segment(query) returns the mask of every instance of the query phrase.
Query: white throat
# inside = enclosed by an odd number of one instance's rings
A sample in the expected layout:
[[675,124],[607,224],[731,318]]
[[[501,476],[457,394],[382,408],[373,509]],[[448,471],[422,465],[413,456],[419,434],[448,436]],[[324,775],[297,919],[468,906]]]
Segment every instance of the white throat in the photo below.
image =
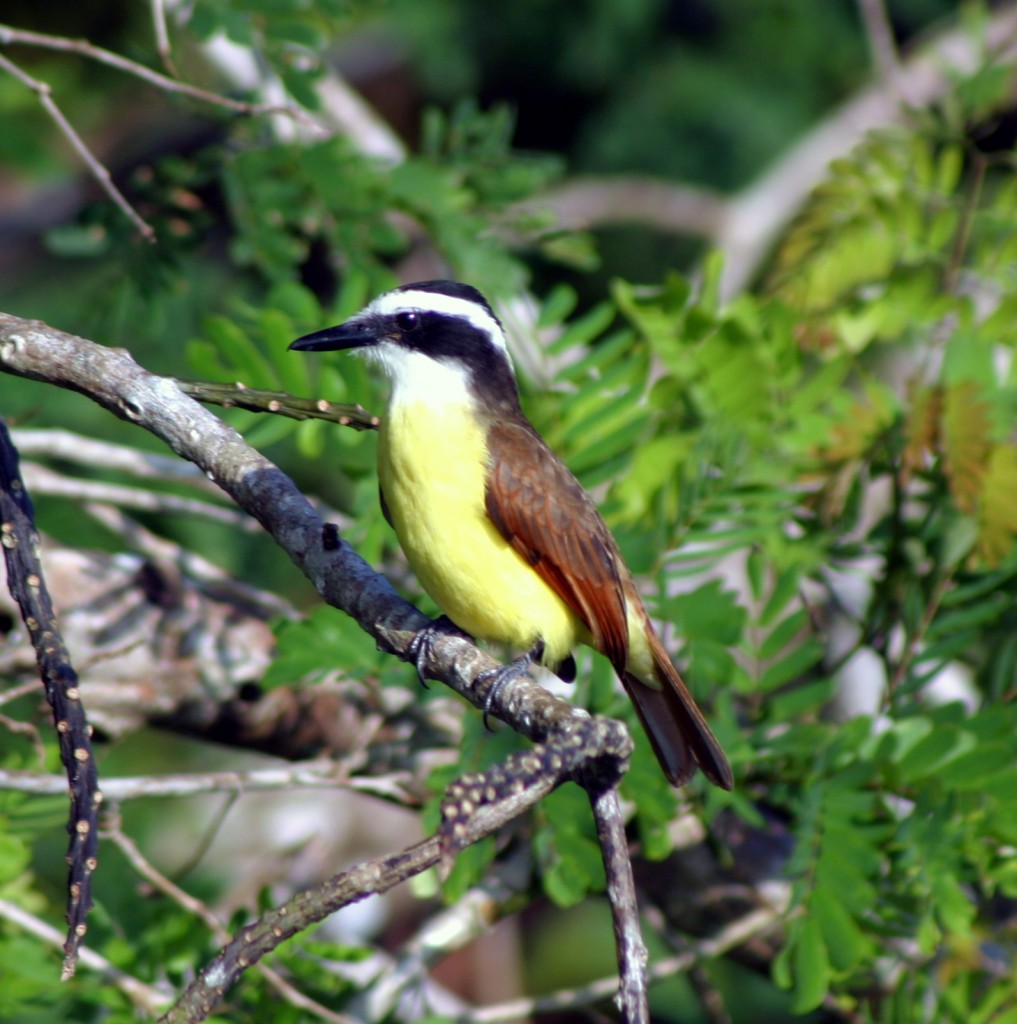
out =
[[436,409],[452,406],[471,406],[477,403],[470,387],[468,369],[457,362],[437,360],[420,352],[409,351],[389,342],[383,342],[364,351],[364,355],[381,366],[391,382],[390,408],[414,404],[422,404]]

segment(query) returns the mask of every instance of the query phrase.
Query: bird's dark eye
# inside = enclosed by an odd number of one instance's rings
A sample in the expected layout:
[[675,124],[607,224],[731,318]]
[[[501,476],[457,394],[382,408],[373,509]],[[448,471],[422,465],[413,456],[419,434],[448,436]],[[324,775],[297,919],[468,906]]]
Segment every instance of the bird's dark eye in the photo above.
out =
[[420,320],[418,315],[414,312],[402,312],[395,315],[395,321],[399,329],[405,333],[409,333],[415,330],[419,326]]

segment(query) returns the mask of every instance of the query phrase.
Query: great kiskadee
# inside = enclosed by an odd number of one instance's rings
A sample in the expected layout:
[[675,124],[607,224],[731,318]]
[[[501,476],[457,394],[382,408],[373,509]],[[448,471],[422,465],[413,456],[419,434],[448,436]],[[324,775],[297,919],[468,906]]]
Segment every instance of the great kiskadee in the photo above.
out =
[[582,642],[607,655],[632,700],[667,778],[676,786],[688,781],[698,764],[710,780],[728,790],[734,781],[727,759],[657,636],[615,541],[590,497],[524,416],[502,325],[485,298],[474,287],[450,281],[430,281],[407,285],[382,295],[347,322],[304,336],[289,347],[307,351],[358,349],[383,368],[391,382],[391,393],[379,432],[378,467],[382,508],[422,586],[453,623],[473,636],[528,652],[515,666],[540,662],[569,682],[575,677],[572,648]]

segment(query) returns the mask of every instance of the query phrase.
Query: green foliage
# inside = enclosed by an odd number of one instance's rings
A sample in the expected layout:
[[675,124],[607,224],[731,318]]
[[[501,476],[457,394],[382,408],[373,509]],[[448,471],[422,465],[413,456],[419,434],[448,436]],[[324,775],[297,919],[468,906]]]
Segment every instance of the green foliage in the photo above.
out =
[[349,28],[352,14],[357,5],[349,0],[315,0],[314,4],[300,0],[200,0],[190,8],[189,29],[200,39],[208,39],[222,32],[231,42],[267,57],[280,76],[287,90],[299,102],[312,110],[319,106],[315,85],[323,73],[321,55],[330,39]]
[[289,685],[301,680],[330,675],[340,668],[344,673],[367,674],[380,668],[382,659],[371,640],[353,620],[326,605],[321,605],[299,621],[285,621],[278,626],[276,632],[277,644],[276,656],[260,683],[268,688]]
[[[756,786],[796,824],[787,940],[773,973],[801,1014],[834,997],[852,1006],[894,944],[909,937],[919,959],[949,958],[945,978],[929,975],[914,987],[942,1019],[962,1020],[992,971],[973,951],[985,934],[999,934],[994,899],[1013,889],[1013,689],[1017,656],[1008,634],[1017,604],[1012,421],[1012,267],[997,260],[999,240],[1017,228],[1008,172],[954,142],[911,132],[877,137],[836,169],[783,246],[769,293],[717,307],[709,273],[698,293],[677,277],[652,290],[616,283],[614,299],[637,335],[614,331],[602,310],[594,321],[605,336],[576,335],[582,352],[561,378],[580,389],[560,402],[560,419],[545,429],[578,468],[608,457],[612,486],[605,507],[632,563],[659,582],[658,612],[683,636],[689,677],[702,692],[733,686],[748,743],[727,743],[741,790]],[[864,649],[876,654],[888,684],[881,725],[866,716],[841,724],[828,719],[840,667]],[[863,555],[879,567],[852,625],[858,640],[831,666],[815,623],[839,602],[837,577]],[[927,701],[927,684],[957,662],[970,672],[977,711]],[[733,559],[746,567],[744,593],[701,577]],[[889,353],[906,366],[904,387],[894,391],[878,378]],[[722,737],[738,734],[732,706],[721,700],[710,717]],[[875,1008],[879,1019],[907,1020],[886,1003]],[[645,353],[666,369],[650,385]],[[1006,1002],[995,995],[985,1000],[987,1020]],[[973,302],[971,288],[985,288],[989,301]],[[642,805],[639,783],[627,791]]]
[[576,786],[567,785],[560,788],[544,800],[535,814],[534,852],[540,869],[544,892],[560,907],[572,906],[584,899],[589,893],[602,891],[605,882],[603,861],[594,830],[586,794]]

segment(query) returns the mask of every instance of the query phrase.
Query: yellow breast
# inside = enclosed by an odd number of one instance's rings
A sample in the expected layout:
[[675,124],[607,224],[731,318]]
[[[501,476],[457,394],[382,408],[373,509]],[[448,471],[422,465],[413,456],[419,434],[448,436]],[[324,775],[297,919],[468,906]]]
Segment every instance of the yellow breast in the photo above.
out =
[[399,541],[421,585],[450,619],[475,637],[510,645],[517,650],[529,649],[541,637],[546,645],[544,661],[553,665],[564,659],[577,643],[586,639],[586,630],[569,608],[505,540],[486,516],[485,481],[488,455],[482,427],[465,404],[410,401],[392,404],[381,426],[378,451],[379,479]]

